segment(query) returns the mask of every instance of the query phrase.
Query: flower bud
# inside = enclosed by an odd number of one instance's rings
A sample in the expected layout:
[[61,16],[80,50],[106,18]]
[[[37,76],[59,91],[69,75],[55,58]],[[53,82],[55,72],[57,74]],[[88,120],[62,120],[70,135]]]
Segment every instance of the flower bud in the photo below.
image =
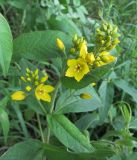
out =
[[61,39],[57,38],[56,43],[58,48],[62,51],[66,50],[65,49],[65,47],[63,41]]
[[84,99],[88,99],[87,100],[92,98],[92,96],[90,94],[86,93],[82,93],[81,95],[80,93],[80,98]]

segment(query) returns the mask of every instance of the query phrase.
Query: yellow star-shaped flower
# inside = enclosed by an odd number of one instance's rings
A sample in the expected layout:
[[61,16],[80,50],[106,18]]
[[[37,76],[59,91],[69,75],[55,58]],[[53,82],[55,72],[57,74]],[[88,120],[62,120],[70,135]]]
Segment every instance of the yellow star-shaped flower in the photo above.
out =
[[86,62],[90,65],[92,65],[94,63],[95,59],[94,54],[92,53],[88,53],[87,49],[87,45],[84,41],[81,45],[80,51],[80,55],[79,56],[84,59],[85,59]]
[[67,64],[69,68],[67,70],[65,76],[69,77],[73,77],[79,82],[84,76],[85,75],[90,71],[88,66],[84,59],[83,58],[80,58],[76,59],[71,59],[67,61]]
[[37,86],[35,90],[35,95],[38,100],[41,100],[49,102],[51,101],[51,96],[48,94],[54,90],[54,87],[50,86],[52,85],[47,85],[41,84]]

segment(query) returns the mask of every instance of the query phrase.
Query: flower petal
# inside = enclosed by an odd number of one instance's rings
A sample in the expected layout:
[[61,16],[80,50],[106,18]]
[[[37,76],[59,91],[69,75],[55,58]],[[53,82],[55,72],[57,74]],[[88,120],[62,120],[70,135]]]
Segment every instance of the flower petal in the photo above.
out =
[[67,65],[70,67],[71,66],[75,66],[77,62],[75,59],[70,59],[67,61]]
[[80,73],[82,72],[78,73],[76,72],[74,76],[75,79],[79,82],[84,76],[84,74]]
[[11,95],[11,99],[16,101],[20,101],[25,99],[26,97],[25,92],[21,91],[17,91],[15,92]]
[[45,93],[41,96],[41,100],[49,102],[51,102],[51,97],[48,93]]
[[50,85],[44,85],[44,90],[48,93],[53,91],[54,89],[54,87]]
[[74,69],[75,68],[71,67],[67,69],[65,76],[69,77],[73,77],[74,75]]

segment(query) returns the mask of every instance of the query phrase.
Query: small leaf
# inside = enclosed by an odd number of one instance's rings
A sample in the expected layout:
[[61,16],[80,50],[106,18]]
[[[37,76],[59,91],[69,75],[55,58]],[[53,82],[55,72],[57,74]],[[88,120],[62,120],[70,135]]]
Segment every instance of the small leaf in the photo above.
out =
[[87,138],[76,128],[74,124],[69,121],[64,115],[49,115],[47,116],[48,124],[49,126],[56,137],[67,147],[77,152],[92,152],[94,149],[90,144]]
[[8,115],[6,111],[2,108],[0,106],[0,121],[2,128],[4,136],[4,140],[6,143],[8,134],[9,130],[9,126],[10,126]]
[[8,72],[11,60],[12,54],[13,45],[12,42],[12,36],[10,28],[8,23],[4,17],[0,14],[0,63],[4,76],[6,76]]

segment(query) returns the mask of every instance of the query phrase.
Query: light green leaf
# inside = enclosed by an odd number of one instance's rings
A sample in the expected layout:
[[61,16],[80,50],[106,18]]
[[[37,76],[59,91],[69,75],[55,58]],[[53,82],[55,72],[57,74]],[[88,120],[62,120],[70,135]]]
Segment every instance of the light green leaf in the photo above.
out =
[[66,50],[70,48],[71,46],[71,37],[62,32],[58,31],[54,31],[48,30],[45,31],[39,31],[28,33],[23,34],[18,37],[14,40],[14,52],[13,57],[16,61],[17,60],[21,58],[25,58],[39,61],[45,61],[50,58],[55,58],[59,56],[62,56],[63,52],[62,54],[58,49],[56,45],[56,39],[59,38],[63,41],[66,47]]
[[[86,112],[95,110],[101,107],[102,105],[101,101],[95,90],[92,86],[88,86],[88,87],[75,91],[76,90],[68,90],[61,95],[58,100],[56,104],[56,111],[55,109],[56,114],[76,112],[78,113],[79,112]],[[93,98],[89,99],[81,99],[79,95],[83,93],[88,93]]]
[[103,106],[103,107],[99,109],[100,118],[102,122],[106,119],[104,118],[107,118],[109,110],[113,101],[114,92],[114,88],[112,83],[105,81],[104,80],[101,84],[100,89],[99,87],[99,92],[100,96]]
[[0,14],[0,63],[4,76],[6,76],[8,72],[11,60],[12,54],[13,45],[12,42],[12,36],[10,28],[8,23],[4,17]]
[[4,136],[4,140],[6,143],[8,134],[9,130],[9,126],[10,126],[8,115],[6,111],[1,107],[0,108],[0,121],[2,128]]
[[49,115],[47,116],[48,124],[54,134],[60,141],[62,143],[67,147],[75,151],[76,152],[93,152],[94,149],[90,144],[87,138],[80,132],[76,126],[72,123],[63,115]]
[[26,141],[18,143],[13,146],[6,152],[0,157],[0,160],[44,160],[46,156],[48,159],[49,160],[92,160],[90,159],[99,160],[106,160],[106,158],[112,156],[114,153],[111,148],[105,147],[98,149],[95,152],[91,153],[76,153],[65,150],[58,147],[47,144],[42,144],[40,141],[31,139]]
[[40,142],[36,140],[27,140],[29,141],[22,142],[14,145],[13,147],[9,148],[9,150],[0,157],[0,160],[42,160],[42,152],[41,154],[42,148],[41,150],[42,146],[41,142]]

